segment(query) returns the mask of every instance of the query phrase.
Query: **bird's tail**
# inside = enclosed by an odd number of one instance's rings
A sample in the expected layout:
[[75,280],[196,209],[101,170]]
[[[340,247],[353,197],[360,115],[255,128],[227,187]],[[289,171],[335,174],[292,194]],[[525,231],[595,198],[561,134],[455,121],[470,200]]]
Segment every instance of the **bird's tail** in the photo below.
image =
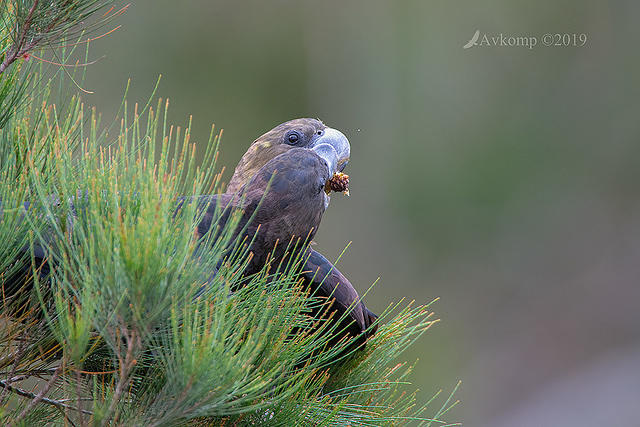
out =
[[378,325],[376,322],[378,318],[376,314],[371,311],[363,304],[363,311],[366,329],[366,333],[367,337],[371,337],[376,334],[378,329]]

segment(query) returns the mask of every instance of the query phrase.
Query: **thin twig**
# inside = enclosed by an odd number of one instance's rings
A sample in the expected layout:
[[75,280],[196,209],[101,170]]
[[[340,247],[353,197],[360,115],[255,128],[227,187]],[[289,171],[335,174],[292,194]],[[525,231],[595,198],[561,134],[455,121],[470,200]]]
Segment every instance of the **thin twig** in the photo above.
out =
[[[103,419],[102,425],[107,425],[111,418],[115,416],[116,408],[123,393],[130,381],[130,374],[132,369],[136,363],[134,352],[141,346],[140,339],[137,335],[135,330],[128,331],[126,327],[122,327],[121,332],[126,340],[127,350],[124,359],[123,359],[119,350],[117,355],[120,373],[108,410],[107,410]],[[115,339],[118,340],[118,333],[115,334]]]
[[24,375],[19,375],[6,380],[7,383],[12,383],[22,381],[35,375],[33,374],[22,374]]
[[[64,408],[73,410],[78,411],[84,414],[93,415],[92,411],[89,411],[71,406],[55,400],[43,397],[39,402],[55,406],[59,408]],[[28,392],[22,389],[12,386],[4,381],[0,379],[0,387],[24,397],[34,399],[37,397],[35,393]]]
[[17,59],[24,56],[37,47],[40,42],[61,23],[65,21],[65,15],[60,15],[52,19],[50,23],[38,34],[33,36],[32,40],[26,43],[25,44],[25,39],[31,26],[33,15],[38,5],[39,0],[34,0],[34,2],[28,13],[16,42],[15,42],[10,51],[11,53],[6,56],[4,61],[0,65],[0,75]]
[[[0,65],[0,74],[2,74],[8,66],[24,53],[23,44],[27,33],[31,25],[31,20],[38,4],[40,0],[35,0],[26,17],[21,31],[16,41],[11,49],[11,54],[8,54],[4,61]],[[31,49],[35,44],[33,43],[29,43]]]
[[94,399],[93,397],[81,398],[77,398],[73,397],[75,398],[70,398],[60,399],[57,401],[61,402],[78,401],[93,401]]
[[[10,378],[14,376],[17,370],[20,361],[24,355],[27,345],[27,341],[20,339],[19,341],[18,348],[13,355],[13,363],[10,372],[8,376]],[[8,390],[4,389],[0,392],[0,404],[4,399],[4,397],[7,391]],[[27,335],[27,331],[23,329],[22,336],[23,337]]]
[[[44,374],[53,374],[56,370],[58,368],[49,368],[47,369],[30,369],[28,370],[29,374],[27,375],[32,376],[38,376]],[[7,375],[10,373],[7,371],[3,371],[5,372],[0,372],[0,375]],[[14,378],[13,378],[9,381],[12,382],[16,381]]]
[[63,366],[64,362],[58,367],[50,379],[42,390],[33,399],[23,410],[18,416],[15,421],[19,421],[25,417],[29,411],[43,399],[59,376]]

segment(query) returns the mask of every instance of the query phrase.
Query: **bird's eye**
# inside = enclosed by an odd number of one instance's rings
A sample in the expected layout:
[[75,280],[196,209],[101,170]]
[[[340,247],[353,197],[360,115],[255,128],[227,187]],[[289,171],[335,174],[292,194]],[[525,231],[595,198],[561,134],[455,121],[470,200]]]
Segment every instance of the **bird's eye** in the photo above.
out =
[[299,140],[300,138],[297,132],[291,132],[288,136],[287,140],[289,144],[296,144]]
[[322,136],[324,134],[324,130],[319,130],[316,132],[318,136]]

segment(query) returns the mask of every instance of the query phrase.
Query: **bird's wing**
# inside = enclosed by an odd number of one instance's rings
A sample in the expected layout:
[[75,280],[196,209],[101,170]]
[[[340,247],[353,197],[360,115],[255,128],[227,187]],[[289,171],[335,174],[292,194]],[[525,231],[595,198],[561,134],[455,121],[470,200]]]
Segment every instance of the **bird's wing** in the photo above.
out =
[[332,308],[338,311],[337,315],[341,316],[352,307],[349,315],[352,321],[348,328],[349,333],[354,336],[359,335],[366,331],[367,336],[374,335],[378,326],[368,329],[375,320],[377,316],[367,309],[354,287],[340,271],[320,253],[310,248],[309,253],[302,275],[305,280],[305,285],[309,286],[313,295],[335,299]]

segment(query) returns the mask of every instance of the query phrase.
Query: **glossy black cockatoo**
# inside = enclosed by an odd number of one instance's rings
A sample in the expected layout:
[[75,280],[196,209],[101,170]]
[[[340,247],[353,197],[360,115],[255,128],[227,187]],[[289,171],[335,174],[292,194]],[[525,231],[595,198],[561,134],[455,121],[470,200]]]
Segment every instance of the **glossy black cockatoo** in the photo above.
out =
[[[231,244],[246,237],[252,257],[246,266],[245,274],[250,275],[260,271],[269,258],[276,263],[284,256],[289,241],[310,242],[318,228],[323,214],[328,205],[328,196],[325,191],[326,182],[335,174],[349,152],[348,142],[340,140],[328,140],[311,149],[297,148],[276,156],[259,168],[243,187],[241,192],[179,199],[176,212],[186,203],[197,203],[203,214],[197,226],[197,235],[203,237],[213,225],[223,230],[232,213],[240,212],[239,221],[234,229],[234,236],[230,240]],[[33,250],[35,261],[39,266],[41,278],[49,273],[48,254],[49,250],[55,252],[55,245],[35,242]],[[24,269],[2,283],[5,297],[19,290],[31,273],[31,266],[25,265]],[[67,218],[67,226],[72,228],[82,204],[76,199],[85,197],[81,192],[69,200],[72,215]],[[38,206],[27,202],[25,206],[26,215],[38,215]],[[50,197],[51,207],[60,205],[57,197]],[[28,255],[30,248],[23,248],[24,255]],[[50,236],[45,232],[42,237],[48,241]],[[244,236],[237,235],[244,232]]]
[[[270,160],[282,154],[300,149],[313,150],[327,142],[340,147],[346,147],[338,163],[338,171],[342,171],[348,162],[350,154],[348,139],[338,130],[328,127],[318,120],[310,118],[301,118],[282,123],[258,138],[253,142],[238,164],[230,181],[226,192],[232,194],[240,191],[245,184]],[[304,284],[316,296],[330,299],[335,318],[341,318],[346,311],[350,311],[340,328],[345,330],[352,336],[361,336],[366,338],[376,333],[377,327],[375,323],[377,316],[368,309],[349,280],[321,254],[312,248],[308,248],[307,260],[302,273]]]

